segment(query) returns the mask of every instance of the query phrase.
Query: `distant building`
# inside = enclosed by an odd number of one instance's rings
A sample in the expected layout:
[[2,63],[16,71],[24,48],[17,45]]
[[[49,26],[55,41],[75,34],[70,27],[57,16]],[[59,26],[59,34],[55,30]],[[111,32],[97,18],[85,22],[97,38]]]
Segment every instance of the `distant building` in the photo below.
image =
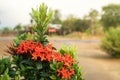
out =
[[50,34],[61,34],[61,29],[62,25],[60,24],[49,24],[48,27],[48,29],[46,33],[49,35]]
[[[47,35],[54,34],[61,34],[61,29],[62,25],[60,24],[49,24],[48,26],[48,30],[46,32]],[[28,32],[32,33],[32,26],[28,25],[25,27],[25,32]]]
[[25,32],[29,32],[32,33],[32,26],[28,25],[25,27]]

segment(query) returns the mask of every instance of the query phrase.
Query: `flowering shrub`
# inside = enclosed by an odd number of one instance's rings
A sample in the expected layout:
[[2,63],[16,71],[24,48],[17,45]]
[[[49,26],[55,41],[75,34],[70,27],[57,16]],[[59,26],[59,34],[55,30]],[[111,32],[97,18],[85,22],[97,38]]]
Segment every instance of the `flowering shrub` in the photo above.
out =
[[51,12],[47,12],[47,7],[43,4],[36,10],[31,10],[33,11],[31,15],[33,19],[36,23],[36,25],[33,30],[38,34],[35,34],[37,35],[28,33],[28,34],[25,33],[17,37],[14,41],[13,45],[10,46],[8,52],[12,55],[12,59],[8,58],[6,58],[4,59],[8,61],[5,64],[3,59],[0,64],[0,65],[2,64],[3,66],[0,66],[1,70],[4,66],[8,65],[9,65],[0,72],[0,75],[3,79],[4,77],[4,73],[6,76],[6,80],[10,80],[7,78],[18,80],[24,79],[25,80],[83,80],[81,73],[81,71],[79,67],[75,57],[74,50],[72,52],[72,48],[68,49],[66,48],[62,48],[58,51],[50,44],[47,38],[44,34],[47,28],[47,26],[49,22],[52,15],[51,16]]
[[[15,47],[14,46],[14,51],[17,53],[12,53],[10,54],[16,55],[23,56],[21,57],[27,58],[27,57],[32,59],[29,60],[33,60],[33,61],[38,63],[40,65],[35,67],[38,67],[38,69],[42,69],[42,65],[43,65],[45,64],[40,62],[45,62],[46,65],[46,63],[51,67],[47,67],[47,68],[49,70],[45,71],[45,74],[47,71],[49,75],[53,74],[57,76],[53,76],[56,77],[56,78],[58,77],[64,79],[70,79],[72,75],[73,77],[75,74],[74,67],[73,69],[72,65],[77,63],[75,61],[70,54],[61,54],[54,50],[51,44],[45,45],[47,46],[42,46],[42,44],[38,42],[35,42],[31,40],[27,40],[27,41],[22,40],[19,46]],[[48,71],[51,70],[53,71],[51,72]],[[23,66],[25,66],[24,64]],[[51,77],[52,79],[52,76]]]

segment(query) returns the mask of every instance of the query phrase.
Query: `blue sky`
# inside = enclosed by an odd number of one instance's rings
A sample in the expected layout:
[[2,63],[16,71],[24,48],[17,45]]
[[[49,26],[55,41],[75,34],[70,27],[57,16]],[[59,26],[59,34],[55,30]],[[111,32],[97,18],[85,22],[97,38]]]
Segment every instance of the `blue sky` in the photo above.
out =
[[102,9],[102,5],[103,6],[107,5],[111,3],[120,4],[120,0],[0,0],[0,28],[8,26],[9,27],[13,27],[18,24],[21,23],[23,25],[29,24],[30,22],[30,18],[29,13],[31,12],[31,8],[35,8],[41,4],[43,2],[48,5],[48,7],[54,10],[54,9],[58,9],[62,13],[63,17],[65,17],[69,15],[70,14],[72,14],[76,16],[81,18],[85,15],[89,13],[90,9],[95,9],[99,11],[100,13]]

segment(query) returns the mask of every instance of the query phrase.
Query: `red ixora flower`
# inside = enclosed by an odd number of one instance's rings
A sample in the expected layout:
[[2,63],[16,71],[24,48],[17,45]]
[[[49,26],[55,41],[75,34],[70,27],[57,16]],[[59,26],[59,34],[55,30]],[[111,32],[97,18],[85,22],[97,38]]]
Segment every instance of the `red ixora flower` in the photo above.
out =
[[38,56],[41,60],[41,61],[45,60],[45,55],[43,47],[39,46],[41,47],[37,47],[36,46],[35,51],[32,55],[32,59],[37,60]]
[[39,59],[40,57],[41,61],[45,60],[50,62],[53,58],[53,54],[56,52],[52,49],[51,43],[50,45],[44,46],[39,46],[35,47],[35,51],[34,52],[32,55],[32,59],[37,60],[38,57]]
[[64,66],[71,66],[74,62],[74,61],[71,55],[69,54],[64,54],[63,59]]
[[67,54],[61,55],[63,54],[58,53],[52,48],[52,44],[48,44],[47,46],[42,46],[42,44],[38,42],[35,42],[31,40],[25,40],[27,41],[22,40],[20,45],[14,50],[16,50],[16,54],[20,54],[25,55],[23,54],[28,54],[32,56],[32,59],[37,60],[37,58],[40,58],[42,62],[44,60],[50,61],[54,59],[56,61],[65,63],[64,64],[64,66],[68,66],[72,65],[74,61],[71,55]]
[[55,53],[53,57],[55,61],[62,62],[63,62],[63,58],[62,54],[58,53]]
[[33,60],[37,60],[39,57],[41,61],[45,60],[49,61],[53,60],[53,54],[57,53],[56,52],[54,49],[53,51],[52,44],[48,44],[47,46],[42,46],[42,44],[38,42],[35,42],[31,40],[25,40],[27,41],[22,40],[20,45],[14,50],[16,50],[16,54],[20,54],[18,55],[22,54],[22,55],[26,54],[31,55]]
[[28,40],[26,41],[22,40],[20,45],[19,45],[17,49],[16,47],[17,52],[16,50],[16,54],[25,54],[30,53],[30,54],[34,51],[35,45],[33,41],[32,40]]
[[58,69],[57,72],[58,72],[58,76],[62,76],[63,79],[70,79],[71,75],[75,74],[74,73],[74,68],[71,68],[70,70],[63,68],[61,69],[63,70]]

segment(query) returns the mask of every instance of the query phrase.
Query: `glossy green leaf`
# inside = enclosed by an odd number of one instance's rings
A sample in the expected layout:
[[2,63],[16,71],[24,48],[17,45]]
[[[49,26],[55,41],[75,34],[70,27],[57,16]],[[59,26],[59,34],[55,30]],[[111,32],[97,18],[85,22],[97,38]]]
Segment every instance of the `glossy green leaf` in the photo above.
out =
[[51,75],[50,78],[53,80],[57,80],[57,77],[55,75]]
[[36,64],[37,69],[42,69],[42,67],[43,67],[41,62],[37,63]]
[[50,64],[50,68],[53,70],[56,70],[56,66],[52,64]]

